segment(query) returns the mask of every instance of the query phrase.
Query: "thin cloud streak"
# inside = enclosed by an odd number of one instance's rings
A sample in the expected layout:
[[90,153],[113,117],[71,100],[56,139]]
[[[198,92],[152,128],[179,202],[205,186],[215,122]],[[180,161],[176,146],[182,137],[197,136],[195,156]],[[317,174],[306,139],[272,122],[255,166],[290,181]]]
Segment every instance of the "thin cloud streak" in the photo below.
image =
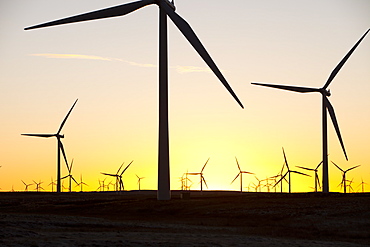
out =
[[[139,67],[153,68],[157,68],[159,66],[152,64],[144,64],[125,60],[117,58],[113,58],[96,56],[91,55],[69,54],[54,54],[47,53],[43,54],[29,54],[29,56],[34,56],[47,58],[64,59],[81,59],[92,60],[113,61],[123,62],[132,66]],[[209,68],[205,67],[185,66],[171,66],[170,69],[175,69],[178,73],[182,74],[187,73],[204,73],[204,72],[208,73],[212,72]]]

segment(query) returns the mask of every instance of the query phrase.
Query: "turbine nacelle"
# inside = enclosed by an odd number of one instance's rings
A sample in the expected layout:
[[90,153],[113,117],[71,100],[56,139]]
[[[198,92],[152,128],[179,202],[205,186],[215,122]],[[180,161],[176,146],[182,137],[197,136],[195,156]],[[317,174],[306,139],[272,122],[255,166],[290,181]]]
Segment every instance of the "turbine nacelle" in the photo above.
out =
[[332,96],[331,95],[330,89],[328,90],[324,89],[326,88],[321,88],[321,90],[320,90],[322,94],[328,97]]
[[171,1],[167,0],[158,0],[156,1],[158,5],[160,1],[164,1],[174,12],[176,9],[176,8],[174,4],[174,0]]

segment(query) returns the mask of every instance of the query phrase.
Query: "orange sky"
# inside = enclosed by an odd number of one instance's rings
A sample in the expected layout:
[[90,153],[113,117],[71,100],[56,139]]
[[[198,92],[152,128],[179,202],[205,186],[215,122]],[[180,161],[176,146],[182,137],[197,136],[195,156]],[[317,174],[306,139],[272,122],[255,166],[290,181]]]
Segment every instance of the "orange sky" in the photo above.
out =
[[[188,21],[246,108],[241,109],[169,19],[169,53],[171,189],[180,189],[179,177],[185,172],[199,172],[206,160],[211,157],[203,173],[210,189],[239,190],[238,180],[230,185],[238,171],[235,161],[236,155],[243,170],[253,172],[260,179],[277,174],[284,162],[281,148],[285,148],[290,166],[315,167],[321,160],[321,97],[315,94],[301,94],[254,86],[249,82],[260,81],[268,83],[320,87],[324,84],[332,70],[369,27],[370,19],[370,4],[367,0],[295,1],[254,1],[236,0],[231,5],[221,1],[176,0],[177,13]],[[2,58],[0,62],[0,120],[0,191],[24,190],[21,180],[28,182],[43,180],[45,190],[51,179],[56,177],[56,140],[26,137],[20,133],[54,133],[76,98],[80,99],[62,131],[65,136],[64,143],[69,161],[74,159],[73,173],[77,180],[82,173],[89,190],[97,190],[99,179],[105,178],[100,172],[114,173],[123,162],[134,161],[123,177],[128,190],[137,189],[137,175],[144,178],[141,183],[142,189],[157,189],[157,113],[158,9],[154,6],[146,7],[124,17],[74,24],[24,32],[24,27],[98,9],[126,3],[130,1],[38,1],[27,2],[15,1],[0,3],[0,30],[3,34],[0,43]],[[329,158],[344,168],[362,165],[348,174],[348,179],[354,179],[353,188],[359,191],[361,178],[370,184],[370,131],[370,102],[368,98],[370,91],[370,40],[366,37],[331,84],[331,102],[334,106],[349,159],[345,160],[331,122],[329,126]],[[292,191],[310,191],[315,178],[292,175]],[[330,189],[338,192],[341,175],[338,169],[330,165]],[[244,176],[244,184],[256,183],[254,176]],[[198,178],[194,176],[192,189],[199,189]],[[63,164],[63,176],[68,172]]]

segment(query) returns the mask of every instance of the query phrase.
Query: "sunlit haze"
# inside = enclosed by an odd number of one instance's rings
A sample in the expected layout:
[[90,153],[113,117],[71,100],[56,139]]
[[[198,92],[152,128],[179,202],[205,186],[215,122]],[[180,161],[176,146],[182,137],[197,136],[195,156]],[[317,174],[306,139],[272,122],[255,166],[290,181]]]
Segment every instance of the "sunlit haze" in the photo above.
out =
[[[242,169],[256,174],[243,176],[243,188],[258,182],[255,176],[261,179],[277,175],[284,162],[282,147],[284,147],[290,167],[313,176],[307,177],[292,173],[292,192],[314,191],[314,173],[300,169],[295,166],[315,168],[322,159],[321,98],[319,94],[302,94],[251,85],[251,81],[311,87],[322,87],[337,64],[370,27],[370,0],[330,0],[324,1],[264,0],[258,1],[176,0],[176,12],[189,23],[245,107],[241,108],[172,22],[168,19],[169,73],[170,178],[172,190],[181,189],[180,177],[186,172],[200,172],[205,162],[210,159],[203,173],[209,190],[239,190],[239,180],[230,184],[239,171],[235,160],[236,156]],[[141,179],[141,189],[157,190],[158,111],[158,7],[152,4],[126,16],[24,31],[26,27],[82,13],[131,2],[126,0],[88,0],[70,1],[42,0],[26,1],[0,1],[0,120],[0,191],[24,191],[23,182],[43,181],[42,187],[49,192],[51,179],[56,179],[57,142],[54,138],[21,137],[22,133],[56,133],[62,121],[76,99],[77,103],[62,131],[65,150],[69,161],[74,160],[72,173],[79,182],[81,173],[87,190],[96,191],[99,186],[98,180],[115,181],[100,172],[115,173],[121,164],[135,160],[123,175],[125,190],[138,190],[137,174]],[[367,35],[330,85],[331,97],[349,160],[346,161],[331,121],[328,118],[328,135],[329,159],[345,169],[358,165],[362,166],[347,173],[347,179],[352,180],[355,192],[360,189],[361,178],[370,185],[370,37]],[[330,191],[340,191],[341,173],[330,161],[329,168]],[[200,190],[199,176],[193,176],[191,189]],[[62,161],[62,177],[69,173]],[[284,192],[289,187],[284,183]],[[33,184],[28,190],[36,189]]]

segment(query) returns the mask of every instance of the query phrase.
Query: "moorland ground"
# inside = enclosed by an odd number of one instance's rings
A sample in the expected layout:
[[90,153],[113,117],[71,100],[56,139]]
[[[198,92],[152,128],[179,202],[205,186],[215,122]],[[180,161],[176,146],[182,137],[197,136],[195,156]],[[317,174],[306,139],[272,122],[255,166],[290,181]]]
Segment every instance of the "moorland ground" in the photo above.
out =
[[123,192],[79,192],[67,193],[29,192],[0,192],[0,246],[247,246],[370,246],[370,193],[356,193],[346,194],[332,193],[328,194],[316,193],[262,193],[219,191],[191,192],[189,199],[181,199],[181,191],[173,191],[171,201],[157,201],[155,191],[127,191]]

